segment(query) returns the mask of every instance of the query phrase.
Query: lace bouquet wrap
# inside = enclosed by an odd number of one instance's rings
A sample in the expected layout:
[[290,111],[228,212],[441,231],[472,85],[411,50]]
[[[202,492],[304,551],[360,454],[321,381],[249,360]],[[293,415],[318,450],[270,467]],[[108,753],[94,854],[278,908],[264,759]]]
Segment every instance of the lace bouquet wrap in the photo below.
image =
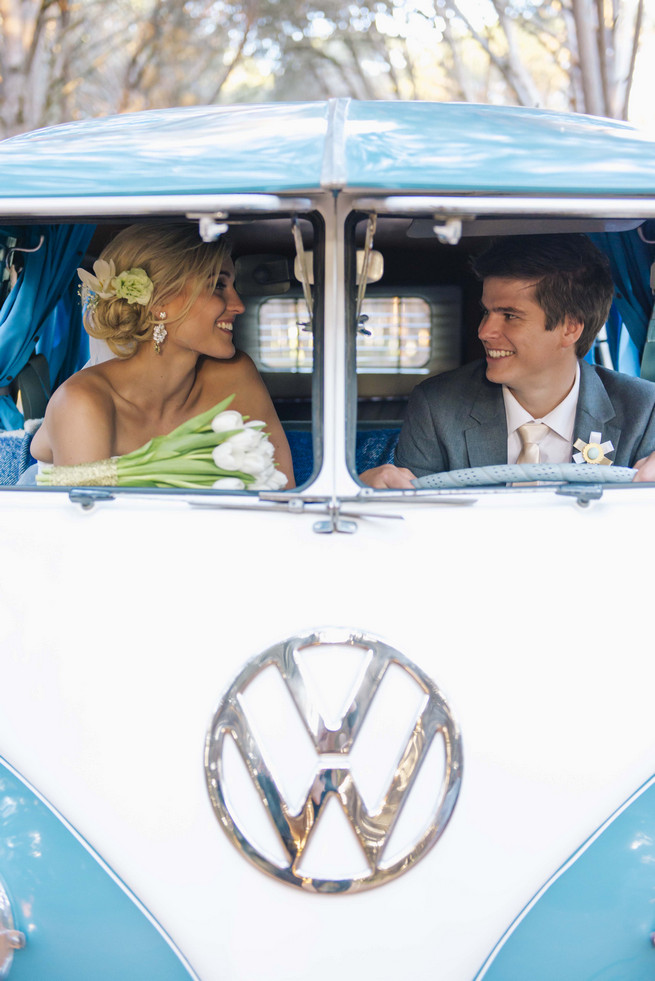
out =
[[66,466],[45,465],[36,478],[39,485],[56,486],[112,486],[199,489],[213,488],[225,490],[274,490],[283,488],[287,482],[286,477],[276,469],[273,446],[264,431],[265,423],[259,420],[248,421],[248,417],[228,408],[233,399],[233,394],[211,409],[187,421],[168,434],[153,438],[143,446],[125,455],[91,463]]

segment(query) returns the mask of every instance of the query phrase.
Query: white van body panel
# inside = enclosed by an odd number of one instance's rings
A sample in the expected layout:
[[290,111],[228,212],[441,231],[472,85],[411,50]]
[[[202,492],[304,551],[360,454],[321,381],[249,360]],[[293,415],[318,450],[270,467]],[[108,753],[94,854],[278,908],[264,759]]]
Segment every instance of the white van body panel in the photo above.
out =
[[[363,503],[360,508],[396,517],[358,517],[356,533],[319,535],[312,529],[318,515],[195,508],[180,498],[121,496],[84,510],[65,494],[11,493],[0,497],[0,535],[12,560],[0,569],[0,639],[5,653],[2,682],[13,691],[0,718],[0,741],[6,757],[82,834],[153,913],[204,979],[328,980],[338,974],[391,979],[402,975],[470,980],[513,916],[567,857],[652,771],[655,748],[652,709],[655,669],[647,627],[651,599],[648,578],[629,571],[636,554],[652,554],[655,536],[646,521],[655,491],[610,490],[586,507],[537,487],[520,493],[480,493],[472,505]],[[246,662],[273,644],[319,626],[344,627],[379,635],[428,673],[444,693],[461,728],[465,767],[459,799],[442,839],[408,874],[383,887],[356,895],[308,895],[265,876],[246,862],[225,836],[210,806],[203,768],[204,738],[222,694]],[[603,564],[625,572],[612,578],[612,599],[600,598],[598,571]]]

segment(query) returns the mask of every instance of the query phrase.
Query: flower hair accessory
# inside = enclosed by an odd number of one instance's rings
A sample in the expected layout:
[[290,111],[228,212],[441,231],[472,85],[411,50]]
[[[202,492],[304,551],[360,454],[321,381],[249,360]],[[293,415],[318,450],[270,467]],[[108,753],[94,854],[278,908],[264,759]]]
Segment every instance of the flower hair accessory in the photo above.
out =
[[110,299],[115,298],[124,299],[130,304],[147,305],[151,298],[154,288],[153,282],[142,268],[133,268],[117,274],[113,260],[98,259],[93,266],[93,274],[81,268],[76,271],[83,285],[83,298],[87,306],[95,307],[100,299]]

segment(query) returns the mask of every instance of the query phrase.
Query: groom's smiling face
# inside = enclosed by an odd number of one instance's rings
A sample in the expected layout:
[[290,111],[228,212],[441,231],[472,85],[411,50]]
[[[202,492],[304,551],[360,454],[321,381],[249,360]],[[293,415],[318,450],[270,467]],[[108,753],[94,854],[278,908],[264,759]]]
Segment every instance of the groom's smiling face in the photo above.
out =
[[535,282],[493,276],[484,280],[482,299],[483,316],[477,333],[485,349],[488,380],[507,385],[520,399],[520,393],[547,386],[568,373],[571,366],[575,364],[575,341],[582,331],[582,325],[568,318],[550,330],[546,330],[546,315],[535,299]]

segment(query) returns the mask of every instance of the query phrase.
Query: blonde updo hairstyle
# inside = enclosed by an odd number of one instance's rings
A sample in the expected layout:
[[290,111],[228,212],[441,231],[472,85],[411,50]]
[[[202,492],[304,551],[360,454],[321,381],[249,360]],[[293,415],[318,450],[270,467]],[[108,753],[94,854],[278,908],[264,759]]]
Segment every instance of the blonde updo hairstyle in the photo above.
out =
[[98,297],[95,303],[87,305],[84,314],[84,325],[90,336],[106,341],[113,354],[124,359],[132,356],[141,342],[151,340],[155,324],[162,322],[154,313],[165,309],[167,302],[183,293],[188,299],[178,317],[164,321],[167,327],[182,321],[197,298],[205,290],[214,291],[225,258],[230,252],[223,241],[207,243],[201,241],[196,224],[144,224],[131,225],[118,233],[101,253],[100,258],[114,263],[117,275],[133,268],[143,268],[155,286],[149,304],[129,303],[126,299],[115,297],[105,299]]

